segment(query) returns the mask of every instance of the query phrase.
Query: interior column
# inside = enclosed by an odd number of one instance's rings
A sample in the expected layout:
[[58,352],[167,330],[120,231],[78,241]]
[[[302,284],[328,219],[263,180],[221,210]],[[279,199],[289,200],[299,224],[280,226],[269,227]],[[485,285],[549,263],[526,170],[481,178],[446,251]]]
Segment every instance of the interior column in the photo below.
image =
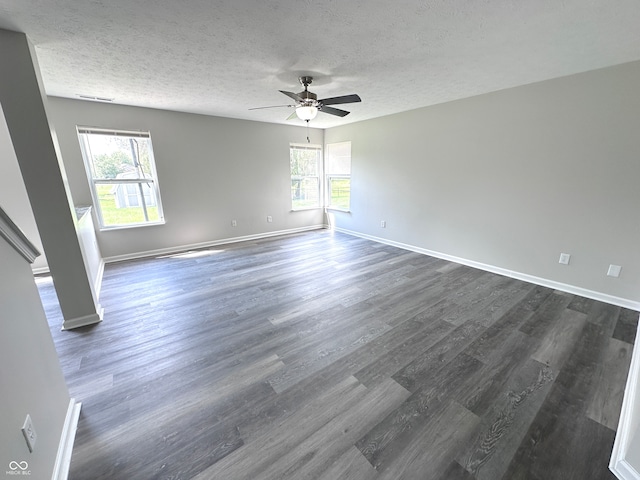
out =
[[93,293],[79,242],[74,207],[67,185],[65,172],[57,143],[55,132],[46,115],[46,98],[34,49],[25,34],[0,29],[0,64],[2,68],[0,79],[0,102],[46,255],[64,318],[63,329],[69,329],[102,321],[102,309]]

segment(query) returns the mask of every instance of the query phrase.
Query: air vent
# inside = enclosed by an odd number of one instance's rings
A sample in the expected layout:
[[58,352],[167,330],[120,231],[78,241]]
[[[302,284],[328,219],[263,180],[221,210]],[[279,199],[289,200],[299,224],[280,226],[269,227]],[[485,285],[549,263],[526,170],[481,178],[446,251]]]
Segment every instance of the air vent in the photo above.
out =
[[112,98],[101,97],[86,95],[82,95],[78,94],[77,96],[82,99],[87,100],[103,102],[112,102],[115,100]]

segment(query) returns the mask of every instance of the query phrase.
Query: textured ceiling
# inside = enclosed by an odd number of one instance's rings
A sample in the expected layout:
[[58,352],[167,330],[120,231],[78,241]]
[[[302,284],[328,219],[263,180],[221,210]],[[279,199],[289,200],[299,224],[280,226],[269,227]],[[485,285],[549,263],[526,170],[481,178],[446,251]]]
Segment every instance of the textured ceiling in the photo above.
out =
[[[287,104],[290,100],[277,90],[301,91],[297,78],[304,73],[315,77],[310,89],[321,98],[356,93],[362,97],[362,103],[339,106],[353,113],[343,119],[320,113],[310,126],[324,128],[640,59],[640,2],[636,0],[342,0],[213,1],[209,0],[1,0],[0,5],[0,28],[25,32],[35,46],[47,94],[78,99],[78,95],[112,98],[115,103],[280,123],[292,112],[286,108],[249,111],[250,107]],[[288,123],[304,124],[298,119]]]

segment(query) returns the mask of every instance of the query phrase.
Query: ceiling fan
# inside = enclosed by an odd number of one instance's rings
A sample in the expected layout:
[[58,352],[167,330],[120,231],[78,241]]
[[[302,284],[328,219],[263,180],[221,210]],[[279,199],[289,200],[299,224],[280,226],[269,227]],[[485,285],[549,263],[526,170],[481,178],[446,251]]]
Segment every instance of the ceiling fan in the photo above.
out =
[[317,113],[321,112],[343,117],[351,112],[328,106],[333,105],[360,102],[361,98],[356,94],[347,95],[322,99],[318,100],[316,94],[308,91],[308,86],[312,83],[313,77],[309,76],[301,76],[298,81],[305,87],[302,92],[296,93],[280,90],[279,91],[294,100],[295,104],[260,107],[251,108],[251,110],[270,108],[286,107],[295,108],[295,112],[290,115],[287,120],[297,117],[308,122],[316,117]]

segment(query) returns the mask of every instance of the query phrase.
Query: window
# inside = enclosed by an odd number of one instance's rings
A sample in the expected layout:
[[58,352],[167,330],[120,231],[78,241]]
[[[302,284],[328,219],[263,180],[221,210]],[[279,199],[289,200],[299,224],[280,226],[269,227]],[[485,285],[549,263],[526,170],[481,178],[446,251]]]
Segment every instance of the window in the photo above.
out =
[[291,144],[290,149],[291,191],[292,205],[292,209],[295,210],[321,207],[320,182],[321,154],[321,147],[317,145],[297,145]]
[[117,228],[164,223],[150,136],[149,132],[137,132],[117,131],[78,127],[78,136],[95,206],[101,229]]
[[327,145],[326,175],[327,203],[327,207],[334,209],[348,211],[350,207],[351,171],[351,142],[346,142],[336,143]]

